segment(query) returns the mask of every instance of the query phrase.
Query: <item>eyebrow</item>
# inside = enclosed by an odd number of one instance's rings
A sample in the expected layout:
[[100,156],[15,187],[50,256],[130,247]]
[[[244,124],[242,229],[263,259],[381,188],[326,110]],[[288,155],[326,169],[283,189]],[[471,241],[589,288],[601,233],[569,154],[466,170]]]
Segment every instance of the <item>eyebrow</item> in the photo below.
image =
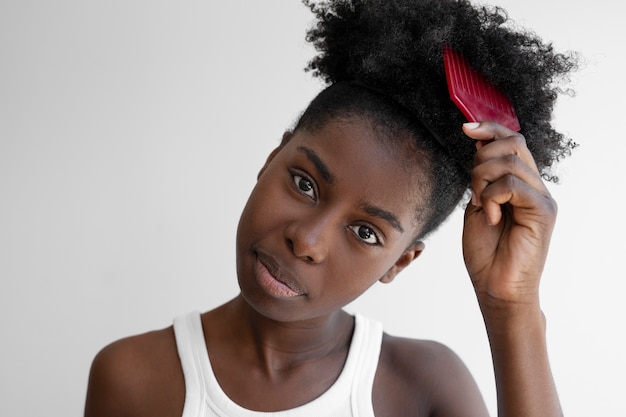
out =
[[394,228],[403,234],[404,230],[401,224],[397,217],[392,213],[379,207],[374,206],[365,204],[361,206],[361,209],[365,211],[368,215],[382,219],[388,223]]
[[297,149],[305,154],[309,160],[316,168],[320,174],[327,183],[333,185],[335,178],[328,168],[326,164],[322,160],[313,150],[304,146],[299,146]]
[[[359,208],[369,215],[375,217],[379,218],[387,222],[394,228],[402,233],[405,231],[397,217],[392,213],[379,207],[367,204],[364,204]],[[327,166],[317,154],[310,148],[303,146],[299,146],[297,149],[305,154],[310,161],[316,168],[320,174],[327,183],[332,185],[335,179],[335,178]]]

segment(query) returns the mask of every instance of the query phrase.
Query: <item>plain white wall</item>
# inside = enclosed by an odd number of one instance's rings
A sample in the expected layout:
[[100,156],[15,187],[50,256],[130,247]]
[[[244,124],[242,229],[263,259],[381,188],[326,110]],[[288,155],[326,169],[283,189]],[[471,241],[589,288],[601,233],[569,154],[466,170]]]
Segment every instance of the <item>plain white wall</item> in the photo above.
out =
[[[168,326],[174,316],[195,309],[207,311],[237,294],[234,272],[234,234],[238,217],[264,158],[322,85],[302,70],[314,53],[303,39],[312,17],[298,0],[238,1],[158,1],[0,0],[0,416],[81,415],[90,363],[97,351],[109,342],[131,334]],[[623,376],[626,372],[623,304],[625,235],[623,170],[626,147],[623,133],[624,59],[622,19],[613,0],[589,2],[500,1],[518,23],[531,27],[560,50],[573,49],[582,52],[587,62],[572,80],[578,97],[561,99],[554,123],[582,145],[576,153],[558,167],[563,184],[550,187],[560,205],[560,216],[542,286],[543,306],[549,322],[549,341],[554,373],[567,416],[626,416]],[[428,242],[426,253],[391,285],[378,285],[348,308],[379,319],[392,334],[441,340],[457,351],[474,373],[493,412],[496,407],[487,339],[460,254],[460,211]]]

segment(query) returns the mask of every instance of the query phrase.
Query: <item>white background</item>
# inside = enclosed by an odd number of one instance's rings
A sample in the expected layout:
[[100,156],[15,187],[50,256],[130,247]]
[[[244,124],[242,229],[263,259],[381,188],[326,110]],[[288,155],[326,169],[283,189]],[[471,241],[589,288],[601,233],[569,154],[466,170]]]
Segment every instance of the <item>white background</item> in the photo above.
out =
[[[312,16],[298,0],[237,1],[156,1],[0,0],[0,416],[81,416],[89,367],[94,354],[109,342],[128,335],[168,326],[174,316],[195,309],[207,311],[237,294],[234,272],[234,234],[238,217],[265,157],[322,85],[302,70],[313,54],[303,38]],[[624,52],[621,14],[612,0],[588,2],[502,0],[516,22],[532,28],[560,50],[573,49],[582,52],[586,63],[571,82],[578,96],[561,100],[554,123],[582,146],[558,168],[563,184],[550,186],[560,205],[560,216],[542,286],[543,306],[548,319],[550,355],[564,408],[567,416],[626,416],[623,376],[626,372],[624,327],[625,253],[624,179]],[[460,354],[476,377],[495,416],[495,398],[489,352],[481,318],[462,263],[460,248],[460,211],[428,242],[425,254],[391,285],[377,285],[349,308],[383,321],[389,333],[443,341]]]

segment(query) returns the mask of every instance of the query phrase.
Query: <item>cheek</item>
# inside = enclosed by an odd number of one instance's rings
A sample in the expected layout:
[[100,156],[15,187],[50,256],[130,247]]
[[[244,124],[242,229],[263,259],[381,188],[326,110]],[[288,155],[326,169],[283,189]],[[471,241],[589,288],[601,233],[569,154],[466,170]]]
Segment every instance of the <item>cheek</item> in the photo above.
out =
[[285,198],[285,194],[279,185],[260,180],[252,191],[241,216],[239,226],[241,230],[253,236],[260,232],[273,228],[277,223],[281,222],[288,203]]
[[349,262],[343,262],[343,273],[364,290],[373,285],[386,275],[389,271],[393,269],[403,255],[409,242],[402,241],[394,242],[393,247],[380,248],[364,254],[353,254]]
[[332,276],[342,278],[333,280],[335,288],[342,292],[346,293],[359,294],[365,291],[377,282],[388,271],[387,263],[370,255],[356,252],[351,250],[343,250],[337,246],[333,259],[330,274]]

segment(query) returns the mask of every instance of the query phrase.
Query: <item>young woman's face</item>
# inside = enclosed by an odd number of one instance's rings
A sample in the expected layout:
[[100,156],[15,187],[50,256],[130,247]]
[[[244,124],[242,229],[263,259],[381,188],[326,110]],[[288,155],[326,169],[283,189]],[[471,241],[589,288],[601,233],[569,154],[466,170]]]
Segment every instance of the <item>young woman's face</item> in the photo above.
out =
[[330,314],[356,298],[377,281],[390,282],[397,273],[419,255],[423,248],[422,244],[412,242],[420,225],[415,220],[417,203],[427,198],[423,170],[414,151],[404,156],[400,150],[380,142],[370,124],[358,118],[331,121],[315,132],[298,131],[269,158],[241,216],[237,236],[237,272],[242,295],[256,311],[275,320],[294,321]]

